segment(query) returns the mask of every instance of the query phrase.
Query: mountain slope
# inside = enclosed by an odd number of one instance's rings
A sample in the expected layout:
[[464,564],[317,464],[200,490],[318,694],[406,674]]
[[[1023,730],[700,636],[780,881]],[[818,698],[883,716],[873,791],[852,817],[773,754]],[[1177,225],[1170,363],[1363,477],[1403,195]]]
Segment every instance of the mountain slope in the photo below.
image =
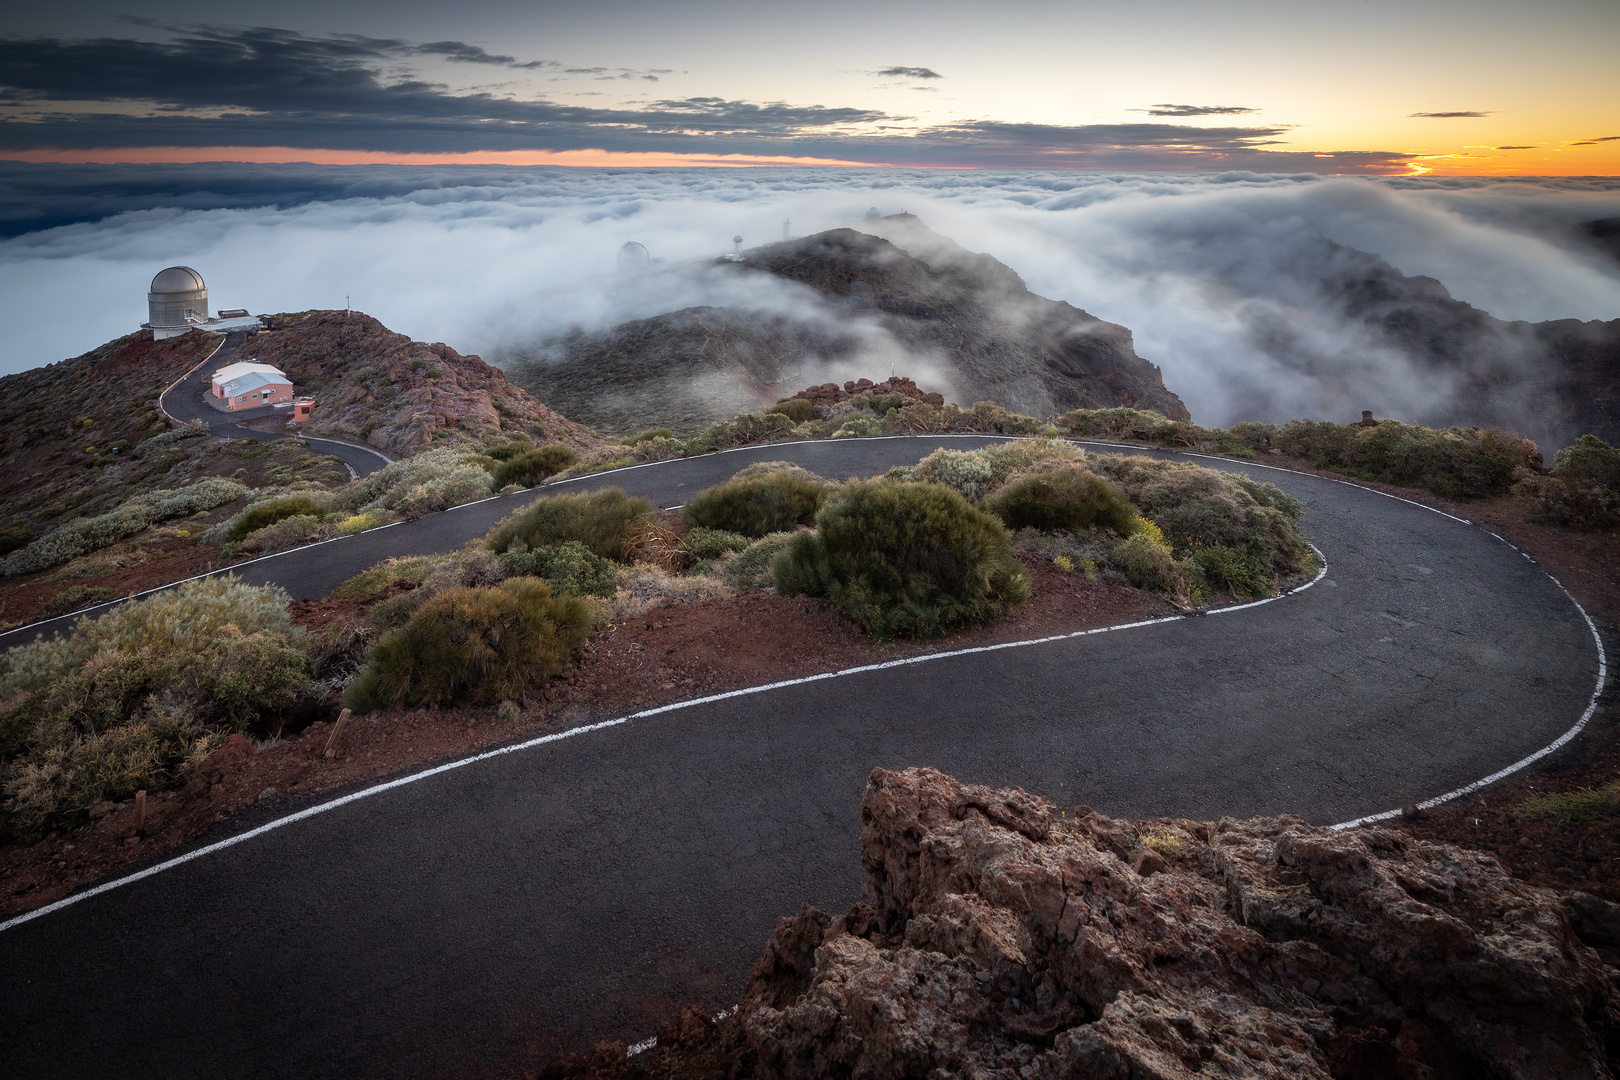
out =
[[739,261],[718,263],[721,272],[800,284],[809,291],[804,311],[690,307],[592,333],[577,333],[502,357],[514,382],[578,421],[621,430],[658,423],[691,427],[765,405],[806,385],[858,375],[906,374],[964,404],[986,399],[1043,417],[1074,408],[1124,405],[1156,410],[1178,420],[1188,415],[1180,399],[1164,387],[1158,368],[1135,355],[1129,330],[1029,292],[1016,273],[990,256],[968,253],[906,215],[871,224],[895,240],[845,228],[753,249]]

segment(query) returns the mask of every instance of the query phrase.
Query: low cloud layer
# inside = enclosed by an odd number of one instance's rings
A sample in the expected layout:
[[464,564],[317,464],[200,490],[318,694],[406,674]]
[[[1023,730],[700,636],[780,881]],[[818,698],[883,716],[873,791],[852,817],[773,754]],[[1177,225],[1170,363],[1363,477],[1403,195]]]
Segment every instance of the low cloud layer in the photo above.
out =
[[[701,272],[740,233],[748,246],[778,240],[786,217],[796,235],[861,221],[868,206],[909,211],[970,250],[990,253],[1019,272],[1032,289],[1131,328],[1139,354],[1163,366],[1165,379],[1201,422],[1358,415],[1361,407],[1409,419],[1449,389],[1426,381],[1399,350],[1368,339],[1307,285],[1323,265],[1324,240],[1381,256],[1406,274],[1432,276],[1459,298],[1504,319],[1620,319],[1620,263],[1579,238],[1578,222],[1620,215],[1620,185],[1613,181],[1376,180],[1230,173],[1217,176],[805,169],[727,171],[265,166],[66,167],[0,165],[0,216],[15,234],[0,243],[0,371],[15,371],[71,356],[133,329],[145,316],[145,288],[158,268],[183,262],[204,273],[214,305],[274,312],[352,304],[406,334],[485,354],[578,327],[592,328],[703,303],[803,314],[804,291]],[[617,251],[629,239],[645,243],[656,261],[651,274],[629,277],[618,268]],[[1279,339],[1306,359],[1276,355]]]

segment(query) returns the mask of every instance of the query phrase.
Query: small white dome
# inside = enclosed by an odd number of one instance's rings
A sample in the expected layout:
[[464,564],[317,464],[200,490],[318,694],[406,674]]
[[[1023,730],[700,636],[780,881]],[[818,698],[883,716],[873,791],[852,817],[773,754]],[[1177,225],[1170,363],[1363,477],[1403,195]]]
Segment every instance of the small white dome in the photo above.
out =
[[192,293],[206,289],[205,283],[198,272],[187,266],[173,266],[160,271],[153,279],[149,291],[154,294],[169,294]]

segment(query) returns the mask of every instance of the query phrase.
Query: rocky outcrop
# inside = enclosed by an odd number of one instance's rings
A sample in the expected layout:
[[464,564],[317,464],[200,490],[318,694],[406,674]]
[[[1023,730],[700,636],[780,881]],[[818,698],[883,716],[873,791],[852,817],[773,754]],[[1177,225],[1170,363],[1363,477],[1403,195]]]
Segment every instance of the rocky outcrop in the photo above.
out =
[[[966,785],[929,769],[872,772],[861,803],[861,859],[868,875],[867,900],[840,917],[808,908],[778,923],[736,1013],[722,1022],[667,1025],[641,1066],[651,1075],[693,1075],[682,1063],[701,1060],[715,1074],[806,1080],[813,1077],[964,1076],[1054,1080],[1081,1077],[1598,1078],[1610,1076],[1609,1047],[1620,1033],[1616,975],[1596,948],[1620,934],[1615,906],[1592,896],[1568,898],[1516,881],[1490,856],[1371,827],[1335,833],[1292,818],[1128,823],[1080,809],[1066,815],[1035,795]],[[613,1072],[578,1057],[554,1067],[551,1075]]]
[[594,432],[563,417],[508,382],[504,373],[474,355],[463,356],[443,343],[423,343],[389,330],[377,320],[356,311],[314,311],[268,317],[273,330],[256,335],[241,349],[241,357],[277,366],[291,377],[299,394],[313,395],[317,405],[302,432],[371,445],[394,457],[405,457],[432,446],[490,435],[524,432],[535,442],[558,442],[580,450],[603,441]]
[[1158,411],[1173,419],[1189,419],[1184,403],[1164,386],[1159,368],[1135,355],[1130,331],[1069,305],[1032,294],[1015,272],[988,255],[971,253],[927,229],[912,215],[901,215],[865,224],[866,231],[839,229],[761,247],[713,267],[733,294],[747,290],[749,274],[770,283],[773,297],[786,282],[805,287],[793,313],[730,307],[687,308],[592,333],[577,333],[499,358],[517,383],[574,418],[619,431],[656,423],[689,427],[761,407],[842,371],[887,369],[892,365],[935,386],[965,407],[983,399],[1042,418],[1076,408],[1127,406]]

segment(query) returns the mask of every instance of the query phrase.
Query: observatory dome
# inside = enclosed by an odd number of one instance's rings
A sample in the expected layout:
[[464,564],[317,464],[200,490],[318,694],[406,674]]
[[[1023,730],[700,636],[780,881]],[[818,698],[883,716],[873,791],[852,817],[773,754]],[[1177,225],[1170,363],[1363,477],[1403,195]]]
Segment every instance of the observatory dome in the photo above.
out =
[[192,323],[206,321],[209,317],[207,288],[199,273],[190,267],[176,266],[161,270],[152,281],[148,295],[150,319],[148,324],[153,327],[183,327]]

